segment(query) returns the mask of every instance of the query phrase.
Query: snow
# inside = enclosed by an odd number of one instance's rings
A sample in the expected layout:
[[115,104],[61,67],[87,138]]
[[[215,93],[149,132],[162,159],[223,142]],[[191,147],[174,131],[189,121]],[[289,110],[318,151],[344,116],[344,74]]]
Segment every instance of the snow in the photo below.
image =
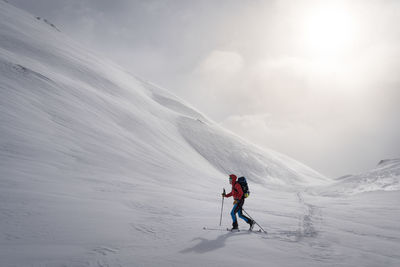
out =
[[[50,23],[0,1],[0,266],[241,266],[398,266],[400,262],[400,244],[398,174],[398,161],[385,162],[365,175],[351,176],[341,181],[332,181],[308,167],[280,153],[262,149],[232,134],[168,91],[135,76],[70,39]],[[247,176],[252,195],[246,200],[245,209],[269,234],[243,231],[236,233],[203,230],[204,226],[219,228],[222,187],[229,188],[227,178],[230,173]],[[225,199],[222,229],[232,224],[229,214],[232,199]],[[391,179],[382,186],[380,174]],[[239,218],[239,228],[248,228]],[[350,182],[352,191],[345,190]]]

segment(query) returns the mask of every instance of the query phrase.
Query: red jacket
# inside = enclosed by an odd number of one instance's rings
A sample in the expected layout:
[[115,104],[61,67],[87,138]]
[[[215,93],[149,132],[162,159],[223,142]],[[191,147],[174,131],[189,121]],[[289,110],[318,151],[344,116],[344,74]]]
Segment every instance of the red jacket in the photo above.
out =
[[242,199],[243,195],[243,193],[242,188],[240,184],[236,182],[237,178],[236,176],[232,175],[232,188],[231,192],[225,195],[225,197],[229,197],[234,196],[232,197],[236,200],[238,200]]

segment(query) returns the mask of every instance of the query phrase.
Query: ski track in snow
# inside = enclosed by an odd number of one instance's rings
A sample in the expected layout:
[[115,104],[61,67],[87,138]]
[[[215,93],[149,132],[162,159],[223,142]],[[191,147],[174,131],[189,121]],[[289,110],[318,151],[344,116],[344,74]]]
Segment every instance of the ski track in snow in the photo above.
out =
[[299,228],[300,236],[305,237],[315,237],[318,235],[318,231],[316,230],[315,225],[314,225],[317,220],[321,222],[322,218],[321,211],[315,206],[304,202],[304,200],[303,196],[301,192],[297,192],[296,194],[299,202],[303,207],[304,211],[303,215],[300,218]]
[[303,206],[304,212],[299,221],[300,235],[301,240],[304,236],[306,242],[312,249],[310,257],[317,261],[323,261],[331,259],[332,251],[330,247],[329,243],[324,240],[323,237],[319,237],[320,233],[318,229],[321,225],[323,221],[322,210],[315,205],[310,204],[305,202],[303,197],[303,193],[297,191],[297,196],[299,203]]

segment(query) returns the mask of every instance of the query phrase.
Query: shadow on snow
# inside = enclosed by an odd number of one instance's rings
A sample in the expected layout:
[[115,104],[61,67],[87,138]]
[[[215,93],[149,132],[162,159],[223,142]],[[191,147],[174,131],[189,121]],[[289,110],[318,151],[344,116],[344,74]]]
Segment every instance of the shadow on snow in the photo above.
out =
[[219,249],[225,246],[226,241],[229,237],[254,234],[256,233],[262,235],[261,238],[264,239],[273,239],[281,241],[290,242],[299,242],[304,236],[297,231],[283,231],[270,233],[264,236],[264,233],[252,232],[245,231],[232,234],[231,232],[225,233],[227,234],[220,235],[215,239],[208,239],[201,237],[194,238],[192,241],[197,241],[197,240],[201,241],[192,247],[187,248],[180,251],[180,253],[186,253],[195,252],[200,254],[209,252],[215,250]]
[[246,235],[250,234],[249,232],[245,232],[241,233],[240,232],[232,234],[233,233],[229,232],[228,233],[221,235],[219,235],[216,239],[210,240],[205,238],[199,237],[192,239],[192,241],[200,240],[200,242],[194,246],[180,251],[182,253],[196,252],[197,253],[206,253],[211,251],[216,250],[225,246],[225,243],[228,238],[234,236],[242,235]]

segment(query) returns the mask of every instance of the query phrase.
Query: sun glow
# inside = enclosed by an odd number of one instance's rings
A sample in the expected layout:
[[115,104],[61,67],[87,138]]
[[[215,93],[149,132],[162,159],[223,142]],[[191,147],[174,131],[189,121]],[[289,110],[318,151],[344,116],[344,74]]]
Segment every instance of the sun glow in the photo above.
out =
[[319,56],[322,55],[329,55],[334,56],[350,48],[354,39],[355,30],[355,25],[354,20],[350,14],[350,13],[343,9],[336,7],[323,7],[312,11],[306,18],[304,38],[305,44],[312,53]]

